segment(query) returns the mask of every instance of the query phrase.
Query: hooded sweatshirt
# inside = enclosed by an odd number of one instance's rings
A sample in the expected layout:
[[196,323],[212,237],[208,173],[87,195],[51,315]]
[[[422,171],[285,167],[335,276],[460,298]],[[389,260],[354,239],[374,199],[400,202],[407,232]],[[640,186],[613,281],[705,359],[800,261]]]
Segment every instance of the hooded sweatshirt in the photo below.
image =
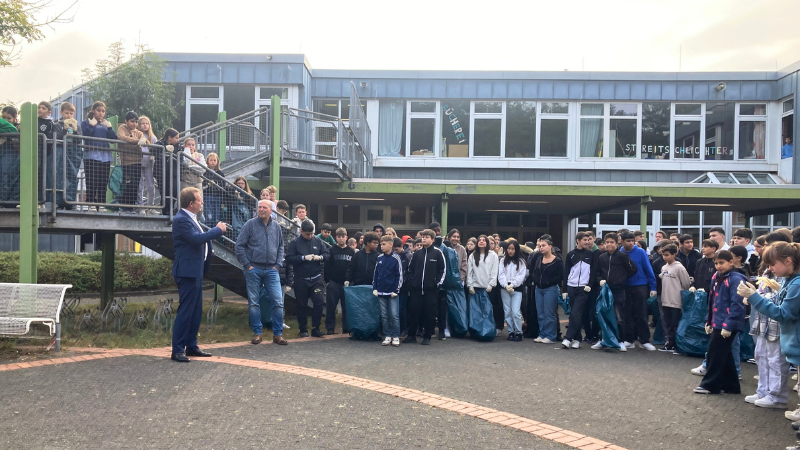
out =
[[355,251],[347,245],[343,248],[336,245],[329,248],[330,259],[326,262],[325,269],[325,282],[333,281],[341,285],[347,280],[347,271],[354,255]]
[[517,265],[512,260],[506,266],[505,261],[505,257],[499,259],[498,281],[500,286],[504,288],[509,284],[513,285],[514,290],[521,290],[528,275],[528,270],[524,258],[519,258]]
[[657,287],[656,283],[656,279],[650,262],[645,251],[637,246],[634,246],[630,252],[626,252],[624,248],[620,249],[623,253],[627,253],[631,260],[636,266],[638,270],[636,274],[629,278],[626,283],[626,286],[631,287],[635,286],[648,285],[651,291],[655,291]]
[[484,289],[489,286],[494,288],[497,284],[498,264],[499,263],[497,254],[489,250],[486,256],[480,255],[480,263],[476,266],[475,259],[475,255],[471,255],[468,262],[468,287]]
[[665,264],[661,270],[661,278],[662,286],[661,301],[663,306],[673,308],[682,309],[682,302],[681,291],[689,288],[691,284],[687,270],[681,263],[676,260],[671,264]]
[[350,282],[351,285],[372,285],[373,283],[374,272],[379,252],[375,251],[368,253],[362,250],[354,253],[346,274],[346,280]]

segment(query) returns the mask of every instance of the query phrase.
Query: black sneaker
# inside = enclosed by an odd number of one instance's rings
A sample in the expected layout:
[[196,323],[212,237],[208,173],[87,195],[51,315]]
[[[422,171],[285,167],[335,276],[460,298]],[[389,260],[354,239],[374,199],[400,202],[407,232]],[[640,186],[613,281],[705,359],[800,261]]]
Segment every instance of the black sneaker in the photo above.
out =
[[321,338],[325,336],[325,334],[321,332],[318,328],[314,328],[313,330],[312,328],[311,336],[314,337]]
[[327,330],[326,334],[328,335],[332,335],[339,334],[334,330],[336,329],[329,329],[331,330]]
[[423,338],[421,345],[430,345],[431,338]]
[[509,333],[507,339],[509,341],[514,341],[515,339],[515,333]]
[[792,429],[796,430],[794,431],[799,431],[800,429],[800,421],[796,421],[791,424]]
[[403,339],[402,343],[416,343],[417,341],[415,336],[408,336]]
[[443,340],[447,339],[445,337],[444,330],[442,329],[440,329],[438,333],[438,340]]
[[523,336],[522,333],[516,333],[515,338],[515,342],[521,342],[523,340]]
[[299,334],[299,338],[305,338],[309,337],[309,335],[307,331],[300,331]]
[[675,346],[671,345],[666,345],[658,349],[658,351],[665,352],[674,352],[675,350]]

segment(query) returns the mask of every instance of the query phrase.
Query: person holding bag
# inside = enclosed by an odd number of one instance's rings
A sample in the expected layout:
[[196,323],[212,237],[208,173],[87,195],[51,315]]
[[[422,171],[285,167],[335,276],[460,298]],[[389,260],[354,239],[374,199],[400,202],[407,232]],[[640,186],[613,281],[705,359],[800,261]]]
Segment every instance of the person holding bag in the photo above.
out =
[[506,249],[505,256],[501,258],[499,264],[498,279],[500,286],[504,289],[500,291],[502,302],[505,320],[509,328],[508,341],[522,342],[522,315],[520,309],[525,280],[528,275],[528,269],[520,250],[520,245],[517,241],[511,240]]

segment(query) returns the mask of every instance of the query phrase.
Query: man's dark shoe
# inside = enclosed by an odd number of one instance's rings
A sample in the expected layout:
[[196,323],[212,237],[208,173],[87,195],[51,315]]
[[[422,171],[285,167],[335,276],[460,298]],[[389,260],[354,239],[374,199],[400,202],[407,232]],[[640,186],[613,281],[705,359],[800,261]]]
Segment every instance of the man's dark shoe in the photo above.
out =
[[796,421],[791,424],[792,429],[793,429],[796,431],[800,431],[800,421]]
[[305,338],[309,337],[309,335],[307,331],[300,331],[299,334],[299,338]]
[[321,330],[314,328],[316,329],[312,329],[311,336],[314,337],[321,338],[325,336],[325,334],[320,331]]
[[441,329],[440,330],[438,333],[438,340],[443,340],[447,339],[445,337],[444,331],[445,330]]
[[408,336],[404,339],[403,339],[402,343],[416,343],[417,341],[415,336]]
[[195,350],[187,350],[185,354],[188,358],[189,356],[193,357],[210,357],[213,355],[211,354],[198,349]]
[[185,353],[172,353],[171,356],[171,360],[178,362],[187,363],[191,360],[187,357]]
[[430,345],[430,338],[423,338],[421,345]]
[[400,335],[400,339],[405,339],[408,335],[407,331],[402,331]]
[[343,332],[345,334],[350,334],[353,332],[349,329],[343,329],[342,333]]

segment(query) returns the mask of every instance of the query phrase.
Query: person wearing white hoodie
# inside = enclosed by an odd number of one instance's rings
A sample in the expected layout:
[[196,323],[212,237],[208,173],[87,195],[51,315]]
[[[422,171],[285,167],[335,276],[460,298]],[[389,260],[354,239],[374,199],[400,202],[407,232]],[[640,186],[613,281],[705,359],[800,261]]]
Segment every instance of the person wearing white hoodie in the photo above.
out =
[[469,293],[474,295],[476,289],[484,289],[488,294],[497,285],[498,263],[498,258],[497,254],[489,249],[489,241],[485,235],[481,235],[477,241],[477,247],[469,258],[467,284],[469,289]]
[[508,341],[522,342],[522,317],[520,309],[524,284],[528,274],[528,269],[525,262],[525,259],[520,250],[520,244],[513,240],[508,242],[504,257],[499,260],[498,280],[500,287],[504,289],[500,292],[505,316],[505,321],[509,326]]

